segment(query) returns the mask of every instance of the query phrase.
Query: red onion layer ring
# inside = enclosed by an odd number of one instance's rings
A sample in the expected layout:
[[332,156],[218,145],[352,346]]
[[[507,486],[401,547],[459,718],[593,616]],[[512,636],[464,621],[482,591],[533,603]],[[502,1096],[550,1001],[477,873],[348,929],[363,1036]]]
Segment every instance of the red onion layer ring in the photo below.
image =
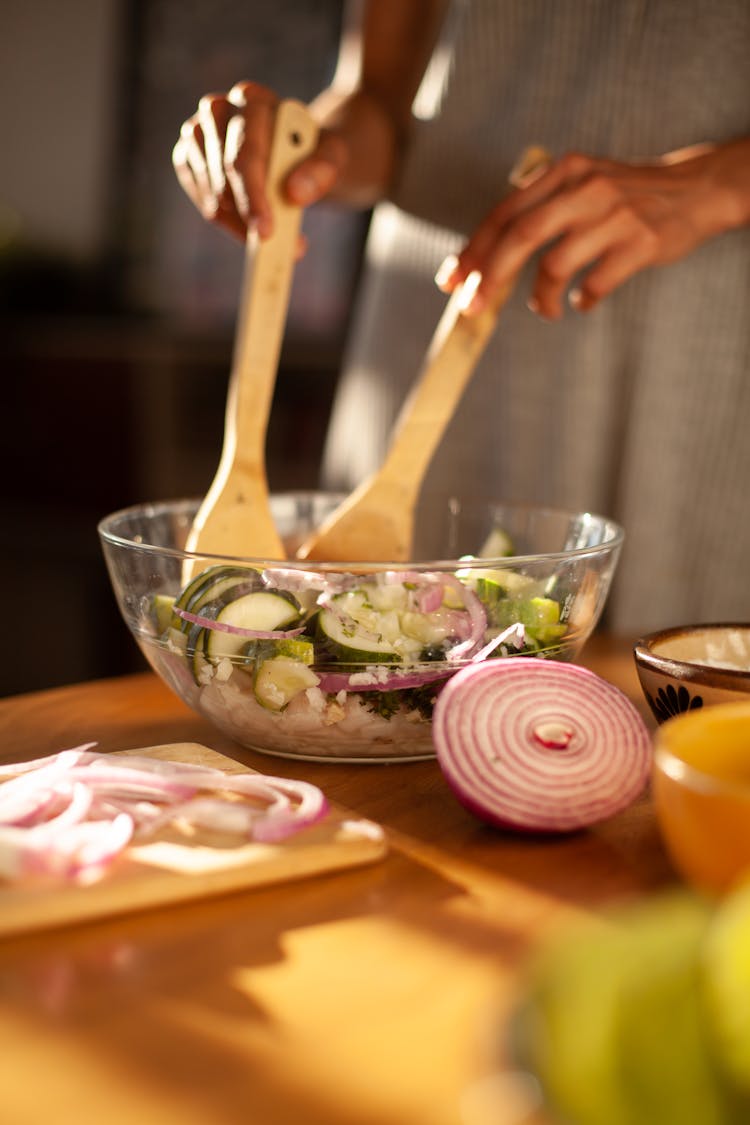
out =
[[478,817],[497,826],[535,832],[564,832],[577,830],[613,816],[636,799],[647,784],[651,765],[651,735],[635,707],[620,690],[583,667],[553,661],[519,657],[467,666],[450,679],[438,697],[433,717],[433,738],[440,768],[458,799]]
[[7,778],[0,786],[0,875],[13,879],[37,873],[83,881],[98,877],[135,836],[148,836],[165,823],[181,820],[237,835],[263,842],[277,842],[320,820],[327,813],[327,800],[319,788],[307,782],[250,773],[229,773],[210,767],[161,761],[138,755],[123,757],[93,753],[89,744],[30,762],[1,767],[0,778]]
[[263,639],[285,639],[297,637],[304,632],[306,627],[302,626],[291,630],[259,630],[236,626],[227,623],[219,622],[214,619],[192,613],[174,606],[175,614],[191,623],[207,629],[250,638]]

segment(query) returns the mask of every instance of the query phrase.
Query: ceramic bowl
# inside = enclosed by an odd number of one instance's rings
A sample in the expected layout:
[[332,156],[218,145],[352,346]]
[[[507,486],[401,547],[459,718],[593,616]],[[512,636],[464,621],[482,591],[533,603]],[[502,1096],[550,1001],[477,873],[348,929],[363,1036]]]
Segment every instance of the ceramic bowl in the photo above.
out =
[[622,530],[609,519],[590,514],[517,507],[458,497],[419,508],[413,559],[407,563],[298,562],[293,550],[341,501],[340,495],[296,492],[271,496],[271,509],[290,559],[286,560],[193,556],[184,547],[199,503],[193,500],[141,505],[108,515],[99,524],[101,545],[122,617],[150,665],[185,702],[240,744],[272,754],[316,760],[383,761],[433,757],[431,720],[433,703],[446,680],[466,663],[517,655],[574,660],[597,623],[606,599],[622,541]]
[[750,699],[750,624],[725,623],[681,626],[658,631],[642,638],[635,644],[634,655],[640,685],[657,722],[661,723],[680,713],[710,705]]
[[750,874],[750,696],[745,701],[692,710],[662,723],[655,735],[652,794],[657,817],[667,849],[678,872],[695,888],[710,895],[722,895]]

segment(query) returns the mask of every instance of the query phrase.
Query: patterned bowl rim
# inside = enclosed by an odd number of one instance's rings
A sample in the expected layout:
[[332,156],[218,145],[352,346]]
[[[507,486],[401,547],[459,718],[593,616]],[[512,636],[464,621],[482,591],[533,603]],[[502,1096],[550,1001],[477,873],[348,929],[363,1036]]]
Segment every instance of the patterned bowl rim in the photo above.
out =
[[635,643],[633,651],[637,666],[675,679],[705,686],[750,693],[750,670],[732,669],[696,662],[683,661],[655,653],[652,646],[681,635],[712,630],[725,631],[735,629],[750,630],[750,622],[718,622],[667,628],[645,636]]

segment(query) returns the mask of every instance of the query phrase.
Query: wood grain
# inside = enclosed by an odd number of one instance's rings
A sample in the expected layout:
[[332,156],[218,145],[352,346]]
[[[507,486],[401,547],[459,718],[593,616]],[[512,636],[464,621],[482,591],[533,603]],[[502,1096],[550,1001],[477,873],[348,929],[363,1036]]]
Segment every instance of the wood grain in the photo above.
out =
[[[141,842],[134,842],[100,879],[90,884],[77,884],[60,880],[28,880],[16,883],[0,882],[0,937],[70,925],[94,919],[318,875],[381,859],[386,851],[385,835],[377,825],[332,809],[322,821],[277,844],[245,843],[199,829],[189,835],[168,828]],[[245,772],[240,764],[198,743],[180,743],[141,748],[138,752],[161,760],[188,763],[229,773]]]
[[[505,1028],[523,986],[526,960],[540,939],[579,916],[600,917],[615,901],[651,895],[675,881],[660,842],[649,796],[598,828],[561,838],[525,838],[492,830],[473,819],[452,797],[435,762],[354,767],[267,758],[236,746],[193,714],[150,673],[0,700],[0,755],[14,761],[95,738],[108,751],[168,742],[199,742],[260,770],[316,781],[339,807],[386,826],[390,850],[382,862],[327,875],[0,941],[0,1046],[4,1061],[0,1082],[4,1120],[32,1125],[83,1125],[104,1119],[115,1125],[247,1125],[485,1125],[466,1108],[509,1060]],[[582,661],[624,690],[651,723],[641,697],[628,643],[602,638],[587,645]],[[518,1125],[503,1097],[491,1106],[493,1125]]]

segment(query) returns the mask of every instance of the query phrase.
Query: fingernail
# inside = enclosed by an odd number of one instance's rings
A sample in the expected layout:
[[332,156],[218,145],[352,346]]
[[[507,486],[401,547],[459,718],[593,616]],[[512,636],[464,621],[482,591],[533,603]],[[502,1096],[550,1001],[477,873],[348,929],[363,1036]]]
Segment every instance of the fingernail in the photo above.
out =
[[468,275],[461,288],[457,302],[459,310],[463,313],[469,312],[474,313],[479,311],[485,304],[477,292],[482,279],[482,275],[479,271],[475,270]]
[[580,289],[576,288],[569,291],[568,298],[569,305],[576,310],[581,310],[583,306],[583,295]]
[[435,275],[435,283],[441,289],[446,290],[450,290],[450,283],[458,267],[458,259],[455,254],[450,254],[442,262]]
[[539,303],[535,297],[532,296],[527,299],[527,308],[543,322],[550,322],[558,318],[542,312]]

